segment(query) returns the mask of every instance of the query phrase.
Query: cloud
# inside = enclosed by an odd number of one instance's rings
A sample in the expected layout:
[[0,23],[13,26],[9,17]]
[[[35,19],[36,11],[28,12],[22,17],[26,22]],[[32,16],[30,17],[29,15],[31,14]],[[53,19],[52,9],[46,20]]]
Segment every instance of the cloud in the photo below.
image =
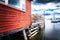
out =
[[[43,11],[47,12],[46,13],[50,13],[59,12],[60,14],[60,3],[49,3],[45,4],[36,4],[38,5],[32,4],[32,13],[37,13],[41,14],[44,13]],[[55,12],[55,10],[56,10],[56,11]]]
[[32,8],[35,9],[55,9],[56,5],[53,3],[48,3],[46,4],[42,4],[34,5],[33,3]]

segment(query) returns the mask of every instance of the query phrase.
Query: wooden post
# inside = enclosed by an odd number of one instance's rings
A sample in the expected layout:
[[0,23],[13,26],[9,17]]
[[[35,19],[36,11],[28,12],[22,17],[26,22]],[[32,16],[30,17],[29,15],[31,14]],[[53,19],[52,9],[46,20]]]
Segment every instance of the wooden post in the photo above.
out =
[[23,31],[24,40],[28,40],[27,37],[25,29]]

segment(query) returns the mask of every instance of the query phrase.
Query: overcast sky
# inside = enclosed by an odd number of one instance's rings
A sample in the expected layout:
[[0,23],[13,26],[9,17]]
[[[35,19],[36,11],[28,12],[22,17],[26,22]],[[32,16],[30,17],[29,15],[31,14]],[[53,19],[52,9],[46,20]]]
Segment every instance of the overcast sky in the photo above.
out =
[[54,13],[55,12],[60,13],[60,0],[33,0],[32,5],[32,14],[37,13],[41,14],[44,13],[43,11],[45,11],[46,14],[47,13]]
[[35,0],[35,3],[43,3],[43,4],[51,2],[57,3],[60,2],[60,0]]

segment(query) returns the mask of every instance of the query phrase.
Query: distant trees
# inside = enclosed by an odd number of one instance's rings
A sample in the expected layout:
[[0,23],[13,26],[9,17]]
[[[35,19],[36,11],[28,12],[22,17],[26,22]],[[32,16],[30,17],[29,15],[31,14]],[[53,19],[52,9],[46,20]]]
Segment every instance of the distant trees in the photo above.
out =
[[41,28],[44,28],[44,23],[45,25],[44,21],[45,21],[43,17],[41,16],[39,15],[41,14],[32,14],[32,23],[39,23]]
[[40,22],[43,21],[43,17],[41,16],[39,15],[41,14],[32,14],[32,23]]

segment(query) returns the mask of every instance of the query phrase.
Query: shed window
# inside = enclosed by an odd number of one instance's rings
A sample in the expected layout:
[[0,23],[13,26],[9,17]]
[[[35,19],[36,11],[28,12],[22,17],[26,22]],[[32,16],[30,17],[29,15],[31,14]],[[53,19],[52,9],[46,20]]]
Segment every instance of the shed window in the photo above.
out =
[[22,0],[8,0],[8,4],[15,6],[20,6],[20,1]]
[[25,11],[26,9],[26,0],[0,0],[2,2],[6,4],[7,5],[11,5],[9,6],[15,7],[21,10]]
[[5,2],[5,0],[0,0],[0,1]]
[[8,0],[8,3],[12,5],[18,5],[20,2],[20,0]]
[[5,3],[5,0],[0,0],[0,1]]

